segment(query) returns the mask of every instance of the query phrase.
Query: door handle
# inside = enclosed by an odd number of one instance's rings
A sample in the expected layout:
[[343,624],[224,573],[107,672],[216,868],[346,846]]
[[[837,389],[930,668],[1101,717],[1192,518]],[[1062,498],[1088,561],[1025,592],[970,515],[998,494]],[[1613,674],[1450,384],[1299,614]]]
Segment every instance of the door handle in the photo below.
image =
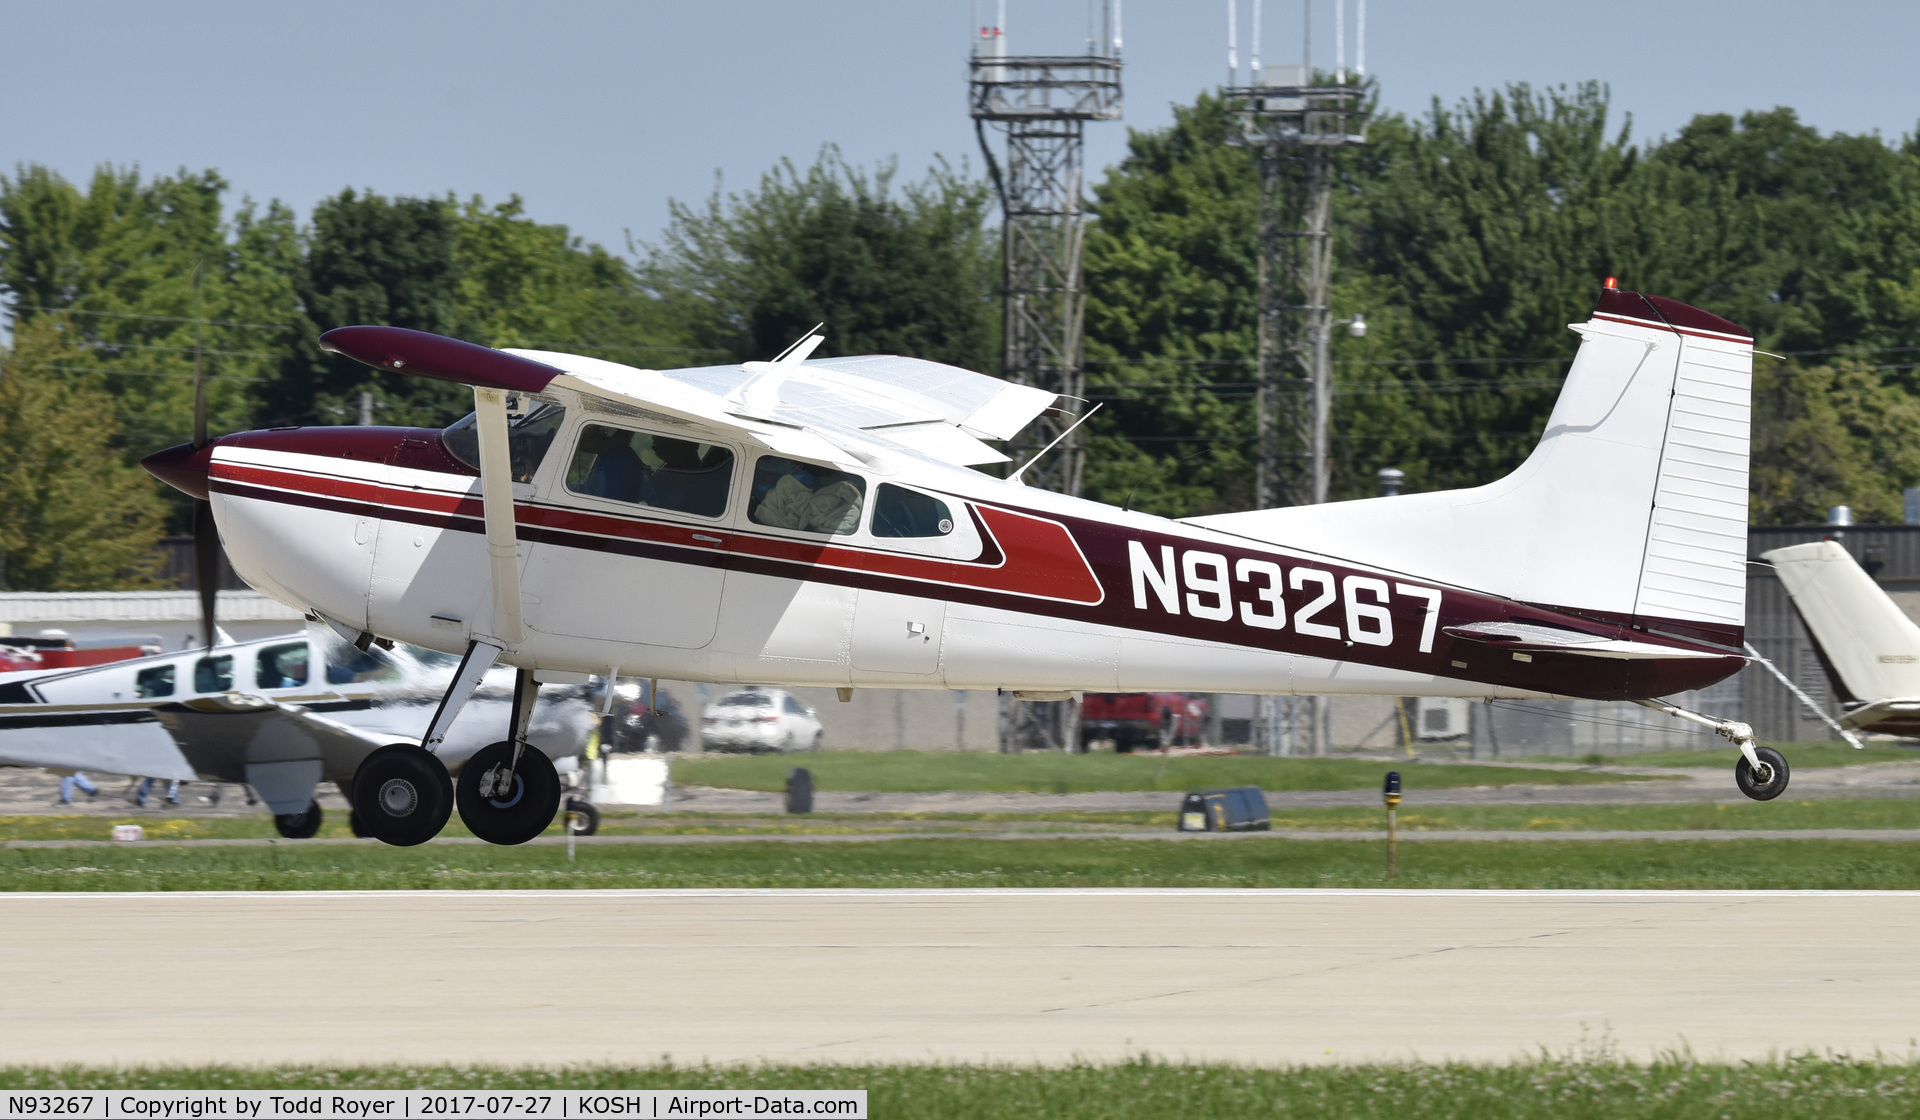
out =
[[722,539],[718,537],[696,532],[691,535],[694,540],[699,541],[716,544],[723,543]]

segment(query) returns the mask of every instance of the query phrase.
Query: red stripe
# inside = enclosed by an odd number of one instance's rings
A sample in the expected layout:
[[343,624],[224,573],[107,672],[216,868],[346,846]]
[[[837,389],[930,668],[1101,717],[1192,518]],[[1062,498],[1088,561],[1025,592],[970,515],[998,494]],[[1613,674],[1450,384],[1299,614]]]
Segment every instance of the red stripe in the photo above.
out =
[[[592,536],[653,542],[708,551],[719,550],[808,566],[822,566],[1092,605],[1104,600],[1104,591],[1068,530],[1056,521],[991,506],[975,505],[1005,559],[990,565],[853,548],[828,543],[744,534],[722,528],[650,521],[548,506],[515,504],[515,523]],[[254,466],[217,460],[209,468],[213,478],[386,506],[483,519],[483,508],[478,497],[387,486],[367,481]],[[697,534],[721,539],[719,543],[695,539]]]
[[1722,341],[1728,341],[1752,345],[1753,340],[1749,337],[1673,326],[1652,320],[1595,313],[1594,318],[1638,327],[1670,330],[1676,333]]

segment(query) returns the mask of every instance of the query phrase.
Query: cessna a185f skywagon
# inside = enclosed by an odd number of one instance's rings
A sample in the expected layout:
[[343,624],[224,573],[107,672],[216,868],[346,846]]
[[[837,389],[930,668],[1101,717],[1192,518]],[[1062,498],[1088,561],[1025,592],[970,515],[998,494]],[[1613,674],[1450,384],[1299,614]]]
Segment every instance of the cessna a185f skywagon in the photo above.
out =
[[394,844],[417,844],[439,831],[455,805],[473,833],[504,844],[528,840],[552,820],[559,789],[545,754],[525,750],[527,706],[452,779],[434,750],[481,675],[496,662],[513,666],[527,698],[539,679],[590,673],[784,685],[1008,690],[1027,698],[1142,690],[1504,698],[1573,697],[1636,701],[1712,726],[1741,746],[1736,780],[1754,798],[1778,795],[1789,770],[1741,724],[1700,716],[1654,699],[1718,682],[1742,667],[1752,338],[1735,324],[1669,299],[1607,289],[1591,319],[1539,446],[1512,475],[1480,488],[1172,520],[1042,491],[969,468],[1006,460],[985,441],[1009,439],[1057,400],[1050,394],[945,365],[892,355],[809,360],[818,332],[772,361],[656,372],[563,353],[495,349],[399,328],[357,325],[327,332],[321,346],[381,369],[472,385],[476,411],[446,430],[335,427],[258,430],[174,448],[145,460],[154,475],[207,502],[235,570],[253,586],[367,641],[396,640],[464,656],[423,743],[384,746],[357,767],[351,799],[366,830]]

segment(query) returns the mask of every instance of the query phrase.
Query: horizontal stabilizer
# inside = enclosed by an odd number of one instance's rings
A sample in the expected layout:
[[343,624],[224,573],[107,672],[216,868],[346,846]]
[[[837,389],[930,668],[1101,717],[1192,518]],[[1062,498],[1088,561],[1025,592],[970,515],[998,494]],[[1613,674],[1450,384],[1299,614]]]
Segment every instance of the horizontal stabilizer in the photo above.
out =
[[1553,627],[1511,622],[1484,622],[1443,628],[1445,635],[1466,641],[1488,644],[1520,652],[1551,652],[1605,658],[1635,660],[1721,658],[1723,654],[1704,650],[1686,649],[1584,633]]

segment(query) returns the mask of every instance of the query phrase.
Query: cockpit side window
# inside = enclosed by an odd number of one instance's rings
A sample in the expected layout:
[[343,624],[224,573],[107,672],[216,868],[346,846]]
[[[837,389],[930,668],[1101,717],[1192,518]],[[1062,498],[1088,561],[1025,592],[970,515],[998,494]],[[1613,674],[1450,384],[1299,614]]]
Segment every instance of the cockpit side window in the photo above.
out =
[[946,503],[935,497],[883,482],[876,489],[871,530],[873,536],[884,538],[923,538],[948,536],[955,529],[952,515]]
[[583,425],[566,477],[567,488],[574,493],[708,517],[719,517],[726,509],[734,463],[733,451],[721,446],[592,423]]
[[[523,411],[515,412],[515,399],[509,397],[509,452],[514,482],[531,482],[565,419],[565,409],[557,404],[536,401],[523,397],[517,398]],[[451,454],[476,471],[480,469],[476,417],[471,413],[442,431],[443,444]]]
[[866,483],[860,476],[805,462],[774,456],[761,456],[756,463],[749,512],[750,519],[761,525],[841,535],[853,534],[859,530],[866,494]]

